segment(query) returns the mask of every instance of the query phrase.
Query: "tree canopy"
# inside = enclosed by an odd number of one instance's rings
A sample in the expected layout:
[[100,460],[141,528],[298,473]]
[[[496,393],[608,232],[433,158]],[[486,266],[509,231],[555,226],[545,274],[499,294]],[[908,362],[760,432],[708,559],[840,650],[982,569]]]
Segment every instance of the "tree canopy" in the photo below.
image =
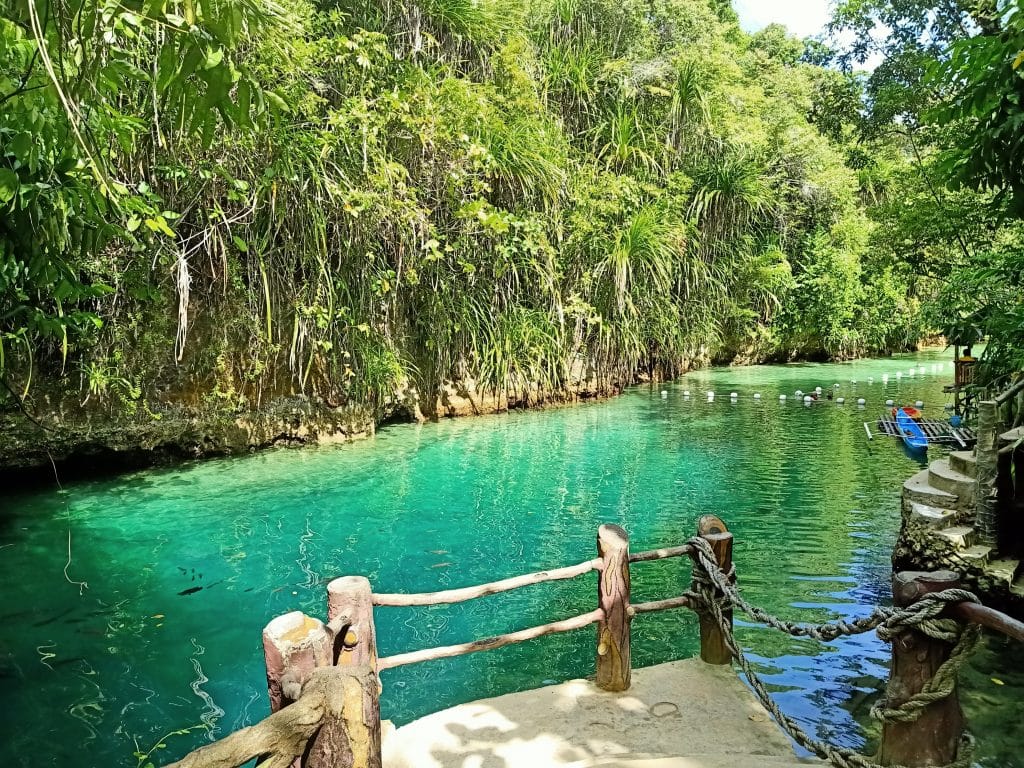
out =
[[[931,331],[948,331],[950,311],[972,314],[985,334],[999,329],[941,284],[953,269],[959,288],[1012,274],[1017,193],[1018,17],[980,5],[852,0],[839,5],[833,25],[856,33],[847,52],[793,38],[777,25],[748,36],[727,3],[710,0],[286,0],[280,4],[241,0],[18,0],[0,15],[0,370],[9,394],[32,396],[34,379],[56,392],[131,412],[154,401],[171,400],[233,410],[298,392],[332,403],[359,401],[383,410],[401,387],[415,387],[428,409],[443,381],[470,381],[492,390],[558,389],[581,377],[622,384],[645,372],[671,374],[697,362],[851,356],[908,348]],[[854,61],[881,44],[887,59],[871,76],[854,72]]]

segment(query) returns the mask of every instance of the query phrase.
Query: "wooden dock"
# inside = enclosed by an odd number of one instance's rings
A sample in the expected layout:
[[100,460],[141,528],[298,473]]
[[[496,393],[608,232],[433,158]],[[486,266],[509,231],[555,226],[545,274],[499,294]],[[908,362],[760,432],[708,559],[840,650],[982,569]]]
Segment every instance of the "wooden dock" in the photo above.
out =
[[[949,445],[964,449],[971,447],[978,441],[973,430],[967,427],[953,427],[948,421],[928,420],[921,420],[917,422],[930,443]],[[879,434],[902,439],[902,432],[898,424],[891,416],[886,415],[877,419],[876,426]]]

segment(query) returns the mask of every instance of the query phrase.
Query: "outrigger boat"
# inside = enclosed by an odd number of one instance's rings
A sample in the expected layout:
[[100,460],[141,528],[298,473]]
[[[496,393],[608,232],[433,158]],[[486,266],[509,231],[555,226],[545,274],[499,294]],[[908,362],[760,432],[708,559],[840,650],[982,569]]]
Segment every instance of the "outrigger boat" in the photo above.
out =
[[922,451],[927,450],[928,444],[928,439],[925,433],[919,424],[901,407],[895,414],[897,424],[900,430],[901,436],[908,448],[918,451]]

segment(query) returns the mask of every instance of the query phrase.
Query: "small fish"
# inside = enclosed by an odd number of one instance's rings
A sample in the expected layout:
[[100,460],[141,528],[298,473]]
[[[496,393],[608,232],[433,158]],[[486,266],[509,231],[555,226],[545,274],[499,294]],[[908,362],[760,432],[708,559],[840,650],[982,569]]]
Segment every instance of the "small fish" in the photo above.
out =
[[448,550],[431,550],[429,554],[440,555],[448,554]]
[[439,568],[451,566],[453,564],[450,562],[441,562],[443,563],[438,563],[431,566],[431,568]]
[[157,614],[152,616],[151,617],[151,618],[156,619],[161,619],[165,618],[165,614]]
[[201,586],[196,586],[182,591],[177,594],[180,596],[185,596],[193,594],[205,588]]

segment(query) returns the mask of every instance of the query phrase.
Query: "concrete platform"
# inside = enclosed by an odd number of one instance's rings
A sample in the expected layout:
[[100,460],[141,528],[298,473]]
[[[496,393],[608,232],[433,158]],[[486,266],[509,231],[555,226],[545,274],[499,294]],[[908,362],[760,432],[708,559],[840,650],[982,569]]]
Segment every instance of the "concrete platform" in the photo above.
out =
[[384,768],[673,768],[789,768],[800,765],[825,765],[818,760],[799,761],[785,736],[730,667],[717,667],[692,659],[633,671],[631,689],[619,695],[600,691],[592,682],[581,680],[465,704],[424,717],[390,733],[384,742]]

